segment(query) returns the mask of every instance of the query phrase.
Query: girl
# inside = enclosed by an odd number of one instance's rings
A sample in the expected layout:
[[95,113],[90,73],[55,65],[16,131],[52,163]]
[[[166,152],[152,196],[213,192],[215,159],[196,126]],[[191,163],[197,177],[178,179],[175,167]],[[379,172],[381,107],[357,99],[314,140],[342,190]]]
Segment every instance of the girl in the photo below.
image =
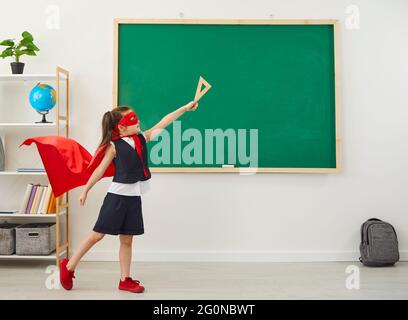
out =
[[198,109],[198,103],[193,101],[162,118],[162,120],[149,130],[141,132],[137,116],[130,107],[122,106],[105,113],[102,122],[102,130],[103,134],[100,146],[107,146],[106,152],[101,162],[89,178],[79,199],[80,206],[84,205],[89,191],[101,178],[113,161],[115,172],[113,179],[101,207],[98,219],[92,231],[82,242],[71,259],[63,259],[60,263],[60,283],[67,290],[71,290],[73,286],[74,271],[81,258],[90,249],[107,234],[114,235],[119,235],[120,243],[120,249],[119,253],[121,277],[118,288],[122,290],[140,294],[144,289],[139,280],[134,280],[130,275],[133,236],[143,234],[144,230],[140,191],[140,183],[149,179],[151,175],[147,163],[147,151],[146,142],[150,141],[156,137],[161,131],[186,112]]

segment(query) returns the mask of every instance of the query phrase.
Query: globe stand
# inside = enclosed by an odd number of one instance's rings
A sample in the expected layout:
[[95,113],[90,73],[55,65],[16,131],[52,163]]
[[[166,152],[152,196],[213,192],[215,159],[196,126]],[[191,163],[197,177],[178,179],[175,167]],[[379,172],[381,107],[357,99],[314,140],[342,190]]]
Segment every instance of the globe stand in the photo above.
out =
[[52,122],[47,121],[46,116],[48,113],[49,115],[49,111],[47,111],[44,113],[37,111],[37,112],[43,116],[42,121],[36,122],[34,122],[38,124],[40,123],[44,123],[42,124],[47,123],[54,123]]

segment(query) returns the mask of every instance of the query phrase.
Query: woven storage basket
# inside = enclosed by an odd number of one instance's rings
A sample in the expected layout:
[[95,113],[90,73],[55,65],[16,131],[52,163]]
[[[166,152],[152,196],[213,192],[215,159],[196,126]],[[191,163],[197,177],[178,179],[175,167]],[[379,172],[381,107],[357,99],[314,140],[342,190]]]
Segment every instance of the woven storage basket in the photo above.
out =
[[16,255],[48,255],[53,252],[56,248],[56,238],[55,240],[56,224],[54,223],[35,223],[29,224],[22,225],[16,228]]
[[18,224],[0,224],[0,255],[11,255],[15,253],[16,245],[15,246],[16,240],[16,233],[15,228],[20,225]]

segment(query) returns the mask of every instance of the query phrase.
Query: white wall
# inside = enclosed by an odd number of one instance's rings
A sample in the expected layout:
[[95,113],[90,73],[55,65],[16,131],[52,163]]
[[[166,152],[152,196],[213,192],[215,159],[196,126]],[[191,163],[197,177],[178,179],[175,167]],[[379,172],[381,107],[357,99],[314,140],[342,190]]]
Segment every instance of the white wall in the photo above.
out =
[[[99,140],[101,115],[111,108],[112,68],[112,22],[115,17],[138,18],[178,18],[181,10],[186,18],[245,18],[266,19],[272,13],[276,19],[299,19],[330,18],[339,19],[341,24],[341,56],[343,161],[344,169],[340,175],[316,174],[262,174],[251,176],[241,176],[233,174],[154,174],[151,183],[151,191],[142,199],[146,233],[134,241],[135,260],[246,260],[250,261],[353,260],[358,257],[359,227],[364,220],[373,216],[384,219],[394,224],[398,232],[402,257],[408,259],[407,172],[408,154],[406,146],[408,112],[407,107],[408,1],[337,0],[285,1],[260,0],[154,1],[123,0],[109,1],[41,0],[9,1],[1,0],[0,23],[0,38],[13,37],[26,28],[34,34],[42,51],[38,57],[26,59],[26,73],[52,72],[57,64],[69,69],[72,74],[72,88],[71,137],[77,140],[89,150],[94,151]],[[110,181],[106,178],[91,190],[85,208],[77,204],[80,188],[71,192],[72,248],[76,248],[81,240],[93,227]],[[118,238],[107,237],[87,255],[87,259],[117,259]],[[349,30],[345,27],[346,7],[351,4],[357,4],[361,12],[361,30]],[[61,13],[61,30],[46,29],[46,8],[50,5],[58,5]],[[0,61],[0,73],[9,73],[9,61]],[[0,100],[0,108],[6,108],[4,101]],[[10,181],[16,184],[22,181]]]

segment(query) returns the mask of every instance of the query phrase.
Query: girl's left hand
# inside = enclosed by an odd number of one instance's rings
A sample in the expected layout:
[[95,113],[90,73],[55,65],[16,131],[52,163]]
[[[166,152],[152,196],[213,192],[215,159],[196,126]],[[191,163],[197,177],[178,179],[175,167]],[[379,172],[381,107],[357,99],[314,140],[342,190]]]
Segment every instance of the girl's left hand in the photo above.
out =
[[198,102],[193,101],[189,103],[185,106],[186,111],[196,111],[198,107]]
[[82,206],[84,206],[87,196],[87,192],[84,190],[81,194],[79,198],[79,204]]

